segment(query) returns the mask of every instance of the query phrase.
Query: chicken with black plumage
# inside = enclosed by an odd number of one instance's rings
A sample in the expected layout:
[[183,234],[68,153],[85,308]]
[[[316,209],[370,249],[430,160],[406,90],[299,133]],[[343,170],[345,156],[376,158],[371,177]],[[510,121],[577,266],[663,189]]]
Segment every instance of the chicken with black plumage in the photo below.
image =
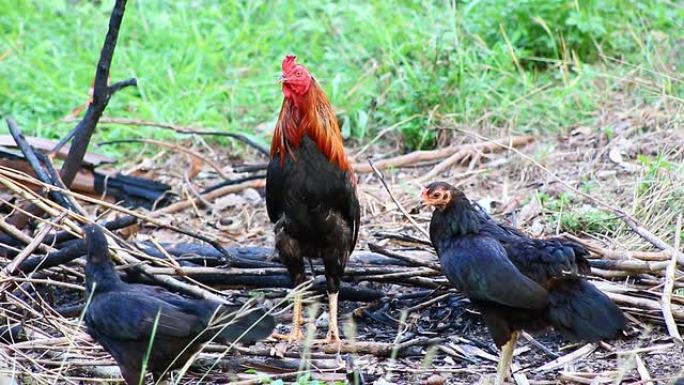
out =
[[108,351],[116,361],[127,384],[132,385],[139,384],[145,366],[153,375],[155,383],[168,372],[184,365],[208,341],[231,343],[237,341],[245,343],[255,342],[268,337],[275,326],[273,318],[261,309],[243,309],[239,306],[228,306],[212,300],[188,298],[171,292],[161,287],[123,282],[115,270],[110,258],[107,239],[99,227],[91,226],[84,229],[87,246],[86,282],[87,304],[85,319],[88,333]]
[[561,238],[533,239],[516,229],[496,222],[470,202],[463,192],[444,182],[433,182],[422,191],[423,203],[435,208],[430,225],[430,238],[439,258],[442,270],[452,284],[464,292],[482,315],[495,344],[502,350],[495,383],[501,385],[508,374],[517,337],[521,330],[533,331],[552,327],[571,340],[597,341],[619,337],[625,325],[625,319],[620,309],[604,294],[581,276],[590,272],[587,251],[577,243]]

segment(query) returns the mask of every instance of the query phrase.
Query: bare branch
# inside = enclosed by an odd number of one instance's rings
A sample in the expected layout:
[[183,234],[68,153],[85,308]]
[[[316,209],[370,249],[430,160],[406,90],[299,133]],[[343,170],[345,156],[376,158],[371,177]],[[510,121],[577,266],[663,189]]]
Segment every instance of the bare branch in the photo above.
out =
[[66,160],[61,170],[61,178],[66,186],[70,186],[74,179],[79,168],[97,124],[113,93],[127,86],[136,84],[135,79],[130,79],[122,82],[116,83],[111,87],[107,85],[112,60],[125,10],[126,0],[116,0],[111,14],[108,31],[101,52],[96,71],[92,101],[89,105],[85,114],[74,130],[74,139]]
[[[52,185],[58,187],[63,187],[60,180],[51,176],[49,171],[55,171],[46,156],[42,156],[43,162],[48,171],[43,168],[37,154],[30,145],[18,126],[14,120],[8,117],[6,121],[11,134],[27,161],[35,173],[37,178],[42,182],[48,185]],[[60,192],[55,190],[48,190],[48,194],[51,199],[63,207],[71,210],[75,212],[82,213],[82,211],[66,196]]]

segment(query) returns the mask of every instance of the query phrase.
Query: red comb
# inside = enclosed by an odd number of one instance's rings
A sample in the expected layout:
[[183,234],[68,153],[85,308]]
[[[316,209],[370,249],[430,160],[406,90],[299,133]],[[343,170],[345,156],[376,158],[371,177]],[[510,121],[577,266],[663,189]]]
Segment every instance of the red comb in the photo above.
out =
[[295,60],[296,62],[296,56],[294,55],[287,55],[284,59],[282,63],[282,68],[283,72],[288,72],[293,69],[296,65]]

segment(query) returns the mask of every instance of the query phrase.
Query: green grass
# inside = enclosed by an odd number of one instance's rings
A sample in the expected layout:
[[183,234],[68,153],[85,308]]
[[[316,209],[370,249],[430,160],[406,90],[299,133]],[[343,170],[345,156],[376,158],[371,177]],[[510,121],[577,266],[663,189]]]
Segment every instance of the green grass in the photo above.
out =
[[[128,89],[115,95],[105,115],[208,127],[247,133],[266,142],[283,97],[275,81],[283,55],[293,53],[318,77],[339,113],[345,135],[363,139],[383,128],[405,120],[399,127],[406,149],[434,146],[438,128],[445,118],[459,125],[477,125],[483,116],[493,125],[511,127],[517,132],[554,133],[580,125],[594,125],[597,110],[616,93],[628,94],[642,104],[664,97],[681,103],[684,98],[682,45],[684,37],[684,7],[675,1],[601,0],[528,0],[513,2],[502,0],[444,1],[400,1],[332,2],[320,0],[286,1],[184,1],[130,0],[111,71],[113,81],[135,76],[139,81],[138,90]],[[99,51],[105,34],[112,1],[57,0],[53,1],[0,0],[0,115],[13,115],[27,133],[54,138],[61,136],[74,125],[55,122],[86,101]],[[106,125],[98,133],[98,139],[170,136],[159,130]],[[622,80],[638,76],[648,83],[629,87]]]
[[557,224],[559,232],[568,232],[577,234],[583,232],[598,234],[611,234],[616,231],[621,221],[611,212],[593,207],[582,206],[577,208],[577,197],[567,192],[563,192],[556,198],[540,193],[538,196],[545,212],[552,214],[551,222]]

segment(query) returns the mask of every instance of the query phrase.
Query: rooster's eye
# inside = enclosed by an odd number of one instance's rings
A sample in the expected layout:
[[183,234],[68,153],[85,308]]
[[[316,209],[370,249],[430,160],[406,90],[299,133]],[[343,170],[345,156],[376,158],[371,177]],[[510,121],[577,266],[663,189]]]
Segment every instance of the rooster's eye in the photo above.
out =
[[298,77],[301,77],[302,74],[301,71],[296,71],[295,75]]

